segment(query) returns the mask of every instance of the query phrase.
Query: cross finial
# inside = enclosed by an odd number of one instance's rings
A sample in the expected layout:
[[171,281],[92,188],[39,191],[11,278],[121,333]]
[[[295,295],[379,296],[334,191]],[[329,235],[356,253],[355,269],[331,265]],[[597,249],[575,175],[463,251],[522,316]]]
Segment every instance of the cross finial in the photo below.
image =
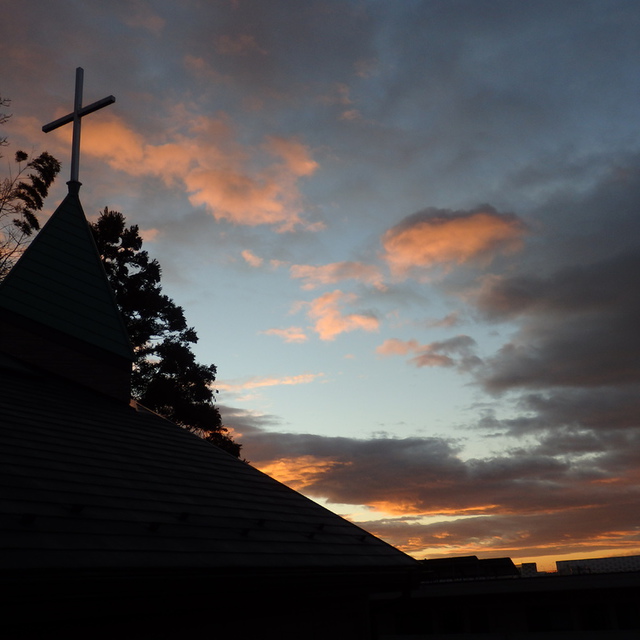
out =
[[71,165],[71,175],[70,179],[71,183],[79,183],[79,167],[80,145],[81,118],[89,114],[115,102],[115,97],[111,95],[82,108],[83,75],[84,71],[79,66],[76,70],[76,76],[74,106],[73,112],[42,127],[42,131],[47,133],[73,121],[73,135]]

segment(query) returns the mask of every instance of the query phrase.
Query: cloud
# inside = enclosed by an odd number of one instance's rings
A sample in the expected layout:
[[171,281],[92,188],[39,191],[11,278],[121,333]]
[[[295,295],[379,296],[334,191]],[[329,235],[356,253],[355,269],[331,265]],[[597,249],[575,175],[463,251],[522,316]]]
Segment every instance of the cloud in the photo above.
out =
[[525,225],[515,214],[501,214],[488,205],[472,211],[457,211],[429,208],[407,217],[383,235],[382,242],[385,251],[384,258],[395,276],[405,277],[417,269],[431,269],[441,266],[445,271],[456,265],[470,263],[487,265],[499,254],[509,254],[521,250],[526,229]]
[[361,112],[356,109],[349,109],[341,113],[340,119],[346,121],[355,121],[362,120],[363,117]]
[[155,228],[148,228],[146,229],[140,229],[139,234],[144,242],[154,242],[158,237],[161,233],[159,229]]
[[489,362],[480,380],[489,391],[499,391],[517,388],[574,387],[592,387],[640,382],[640,333],[636,330],[640,323],[640,299],[635,294],[640,288],[640,255],[635,251],[590,264],[563,268],[547,277],[521,276],[494,278],[485,281],[477,299],[477,307],[491,320],[517,319],[521,327]]
[[377,331],[379,327],[379,321],[372,313],[366,314],[361,313],[343,314],[341,310],[342,306],[355,303],[358,299],[356,295],[344,293],[338,289],[330,293],[327,293],[312,301],[301,305],[308,307],[308,316],[314,323],[314,329],[318,334],[321,340],[331,341],[339,335],[346,332],[357,330],[362,330],[370,332]]
[[420,346],[417,340],[402,341],[396,338],[386,339],[384,343],[376,348],[376,353],[387,356],[396,355],[405,355],[411,352],[419,350]]
[[314,374],[302,374],[294,376],[276,377],[252,377],[242,382],[235,382],[216,381],[215,385],[218,390],[225,391],[229,391],[234,392],[266,387],[279,386],[286,386],[304,384],[309,384],[324,376],[323,372]]
[[604,507],[614,501],[640,500],[637,490],[638,438],[635,434],[619,442],[617,454],[598,457],[579,455],[568,457],[563,453],[544,454],[539,448],[522,449],[483,459],[462,459],[456,442],[442,438],[388,438],[359,439],[305,434],[269,433],[257,430],[246,436],[245,443],[248,455],[259,468],[282,469],[295,489],[342,504],[366,505],[384,513],[422,516],[543,514],[588,507]]
[[[298,139],[268,136],[262,144],[254,147],[241,144],[230,120],[225,116],[212,117],[191,115],[183,111],[180,117],[184,124],[181,130],[169,129],[164,134],[167,139],[161,142],[151,143],[116,116],[106,115],[89,123],[83,130],[83,153],[103,159],[113,168],[133,176],[150,176],[160,179],[168,187],[181,186],[187,194],[192,205],[205,207],[214,218],[245,226],[272,225],[280,232],[291,231],[299,227],[316,230],[322,225],[306,223],[301,217],[301,198],[297,185],[298,179],[313,174],[318,165],[311,157],[308,150]],[[58,135],[68,139],[70,132],[59,130]]]
[[427,320],[424,325],[428,328],[441,328],[439,327],[449,328],[460,324],[460,314],[457,312],[453,312],[440,319]]
[[332,105],[334,104],[344,106],[354,104],[350,96],[350,89],[348,85],[344,83],[334,83],[327,94],[320,97],[319,100],[323,103]]
[[243,250],[241,254],[245,261],[251,266],[257,268],[263,265],[264,260],[254,254],[249,250]]
[[275,416],[224,404],[218,404],[217,406],[220,412],[222,419],[224,425],[235,433],[239,441],[244,437],[254,433],[259,433],[266,429],[272,428],[276,428],[280,426],[280,420]]
[[308,337],[302,328],[293,326],[285,329],[271,329],[261,332],[267,335],[274,335],[282,338],[286,343],[302,343],[307,341]]
[[290,269],[291,277],[304,280],[303,289],[309,290],[325,284],[331,284],[348,279],[354,279],[371,285],[381,291],[385,291],[386,287],[382,279],[382,275],[377,267],[356,262],[345,261],[320,266],[302,265],[292,265]]
[[[589,438],[598,438],[598,449],[606,449],[607,445],[601,439],[604,433],[617,434],[619,430],[634,430],[640,426],[640,397],[635,382],[627,385],[605,386],[594,388],[566,388],[540,391],[521,395],[517,403],[526,415],[525,419],[514,419],[502,423],[515,432],[548,430],[558,434],[565,434],[564,429],[570,429],[571,434],[585,429]],[[596,437],[595,432],[600,432]]]
[[404,341],[394,338],[388,339],[381,345],[376,348],[376,353],[385,356],[417,354],[408,361],[416,367],[451,367],[456,366],[464,372],[483,363],[475,354],[476,341],[465,335],[460,335],[441,341],[437,341],[421,346],[415,339]]
[[[637,550],[640,539],[633,515],[640,505],[637,500],[633,499],[612,505],[599,505],[594,507],[576,508],[549,513],[470,517],[432,523],[413,522],[407,518],[365,521],[358,524],[402,549],[419,557],[435,558],[456,555],[480,555],[484,557],[511,557],[517,562],[534,560],[551,556],[566,558],[572,555],[585,556],[627,555]],[[563,532],[562,539],[558,539],[558,532]]]
[[302,143],[295,139],[287,139],[275,136],[268,136],[265,143],[265,148],[271,153],[282,158],[293,175],[298,176],[308,176],[313,174],[318,169],[319,165],[316,161],[311,158],[309,151]]

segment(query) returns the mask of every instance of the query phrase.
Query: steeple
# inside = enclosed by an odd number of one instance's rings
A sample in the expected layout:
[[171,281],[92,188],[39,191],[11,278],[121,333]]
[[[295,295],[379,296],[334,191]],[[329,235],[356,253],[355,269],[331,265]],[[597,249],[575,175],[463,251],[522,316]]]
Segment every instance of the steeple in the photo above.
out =
[[130,376],[133,353],[126,329],[113,295],[88,223],[79,199],[80,182],[70,181],[68,194],[0,286],[0,352],[17,358],[41,369],[61,375],[105,393],[130,401]]

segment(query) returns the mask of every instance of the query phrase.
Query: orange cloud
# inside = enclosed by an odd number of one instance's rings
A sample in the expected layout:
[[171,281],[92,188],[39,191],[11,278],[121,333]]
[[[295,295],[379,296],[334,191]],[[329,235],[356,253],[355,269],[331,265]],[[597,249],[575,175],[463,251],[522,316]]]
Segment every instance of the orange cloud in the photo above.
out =
[[387,289],[382,280],[382,275],[376,267],[357,262],[339,262],[321,266],[301,265],[292,265],[290,268],[291,277],[305,280],[302,288],[308,290],[313,289],[322,284],[331,284],[346,279],[353,279],[370,284],[379,290],[383,291]]
[[384,343],[376,348],[376,353],[387,356],[396,355],[405,355],[411,352],[417,351],[420,347],[419,343],[416,340],[402,341],[396,338],[386,339]]
[[148,229],[140,229],[139,232],[140,237],[142,238],[144,242],[154,242],[158,236],[160,232],[160,230],[156,228],[150,228]]
[[245,261],[251,266],[256,268],[261,266],[264,262],[262,258],[258,257],[249,250],[242,250],[241,254]]
[[282,158],[293,175],[298,176],[307,176],[313,174],[319,166],[317,162],[312,159],[307,148],[301,143],[294,139],[286,139],[281,137],[269,136],[265,144],[265,148],[272,154]]
[[327,460],[321,460],[311,455],[306,455],[293,458],[283,458],[263,464],[257,464],[257,468],[270,476],[296,490],[301,491],[312,485],[327,472],[338,466],[343,466],[351,463],[342,463],[337,461]]
[[501,214],[490,207],[468,212],[431,209],[410,216],[384,234],[382,241],[385,252],[384,257],[395,276],[405,276],[415,268],[429,268],[440,266],[446,269],[473,261],[488,263],[499,253],[508,254],[519,250],[522,246],[526,227],[520,219],[511,214]]
[[[204,206],[216,219],[229,221],[234,224],[252,226],[266,224],[276,226],[278,231],[290,231],[300,226],[310,230],[319,229],[319,225],[311,225],[301,219],[301,198],[297,185],[298,179],[312,174],[318,167],[305,146],[299,140],[270,137],[258,147],[244,146],[238,142],[231,122],[225,117],[193,116],[180,109],[184,130],[169,129],[164,133],[169,139],[157,144],[150,143],[115,116],[107,115],[88,123],[83,129],[83,153],[101,158],[114,168],[134,176],[152,176],[160,179],[168,186],[183,186],[193,206]],[[62,128],[55,133],[66,140],[71,133]]]
[[262,378],[254,377],[244,382],[237,383],[215,382],[216,389],[234,392],[258,388],[274,386],[306,384],[313,382],[325,375],[321,373],[316,374],[302,374],[295,376],[288,376],[280,378],[272,377],[266,377]]
[[290,327],[285,329],[270,329],[263,332],[266,335],[274,335],[283,338],[286,343],[301,343],[305,342],[309,339],[301,327]]
[[379,321],[374,315],[358,314],[352,314],[342,315],[340,308],[342,304],[349,304],[355,302],[358,297],[354,294],[346,294],[337,290],[331,293],[327,293],[309,303],[303,303],[309,307],[308,314],[309,318],[315,321],[314,328],[321,340],[333,340],[339,334],[353,330],[376,331],[379,327]]

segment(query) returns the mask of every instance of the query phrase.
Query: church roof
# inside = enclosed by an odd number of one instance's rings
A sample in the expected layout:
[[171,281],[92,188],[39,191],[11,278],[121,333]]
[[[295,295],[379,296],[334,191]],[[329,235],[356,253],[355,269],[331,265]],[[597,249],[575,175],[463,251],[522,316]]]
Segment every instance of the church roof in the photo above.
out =
[[155,414],[83,388],[63,379],[0,367],[0,416],[0,476],[2,515],[0,530],[0,566],[5,570],[203,569],[214,571],[229,569],[358,569],[411,567],[415,562],[400,551],[229,454]]
[[70,182],[69,193],[31,243],[22,257],[0,285],[0,311],[8,311],[120,357],[132,360],[132,350],[126,329],[108,282],[78,195],[79,183]]

